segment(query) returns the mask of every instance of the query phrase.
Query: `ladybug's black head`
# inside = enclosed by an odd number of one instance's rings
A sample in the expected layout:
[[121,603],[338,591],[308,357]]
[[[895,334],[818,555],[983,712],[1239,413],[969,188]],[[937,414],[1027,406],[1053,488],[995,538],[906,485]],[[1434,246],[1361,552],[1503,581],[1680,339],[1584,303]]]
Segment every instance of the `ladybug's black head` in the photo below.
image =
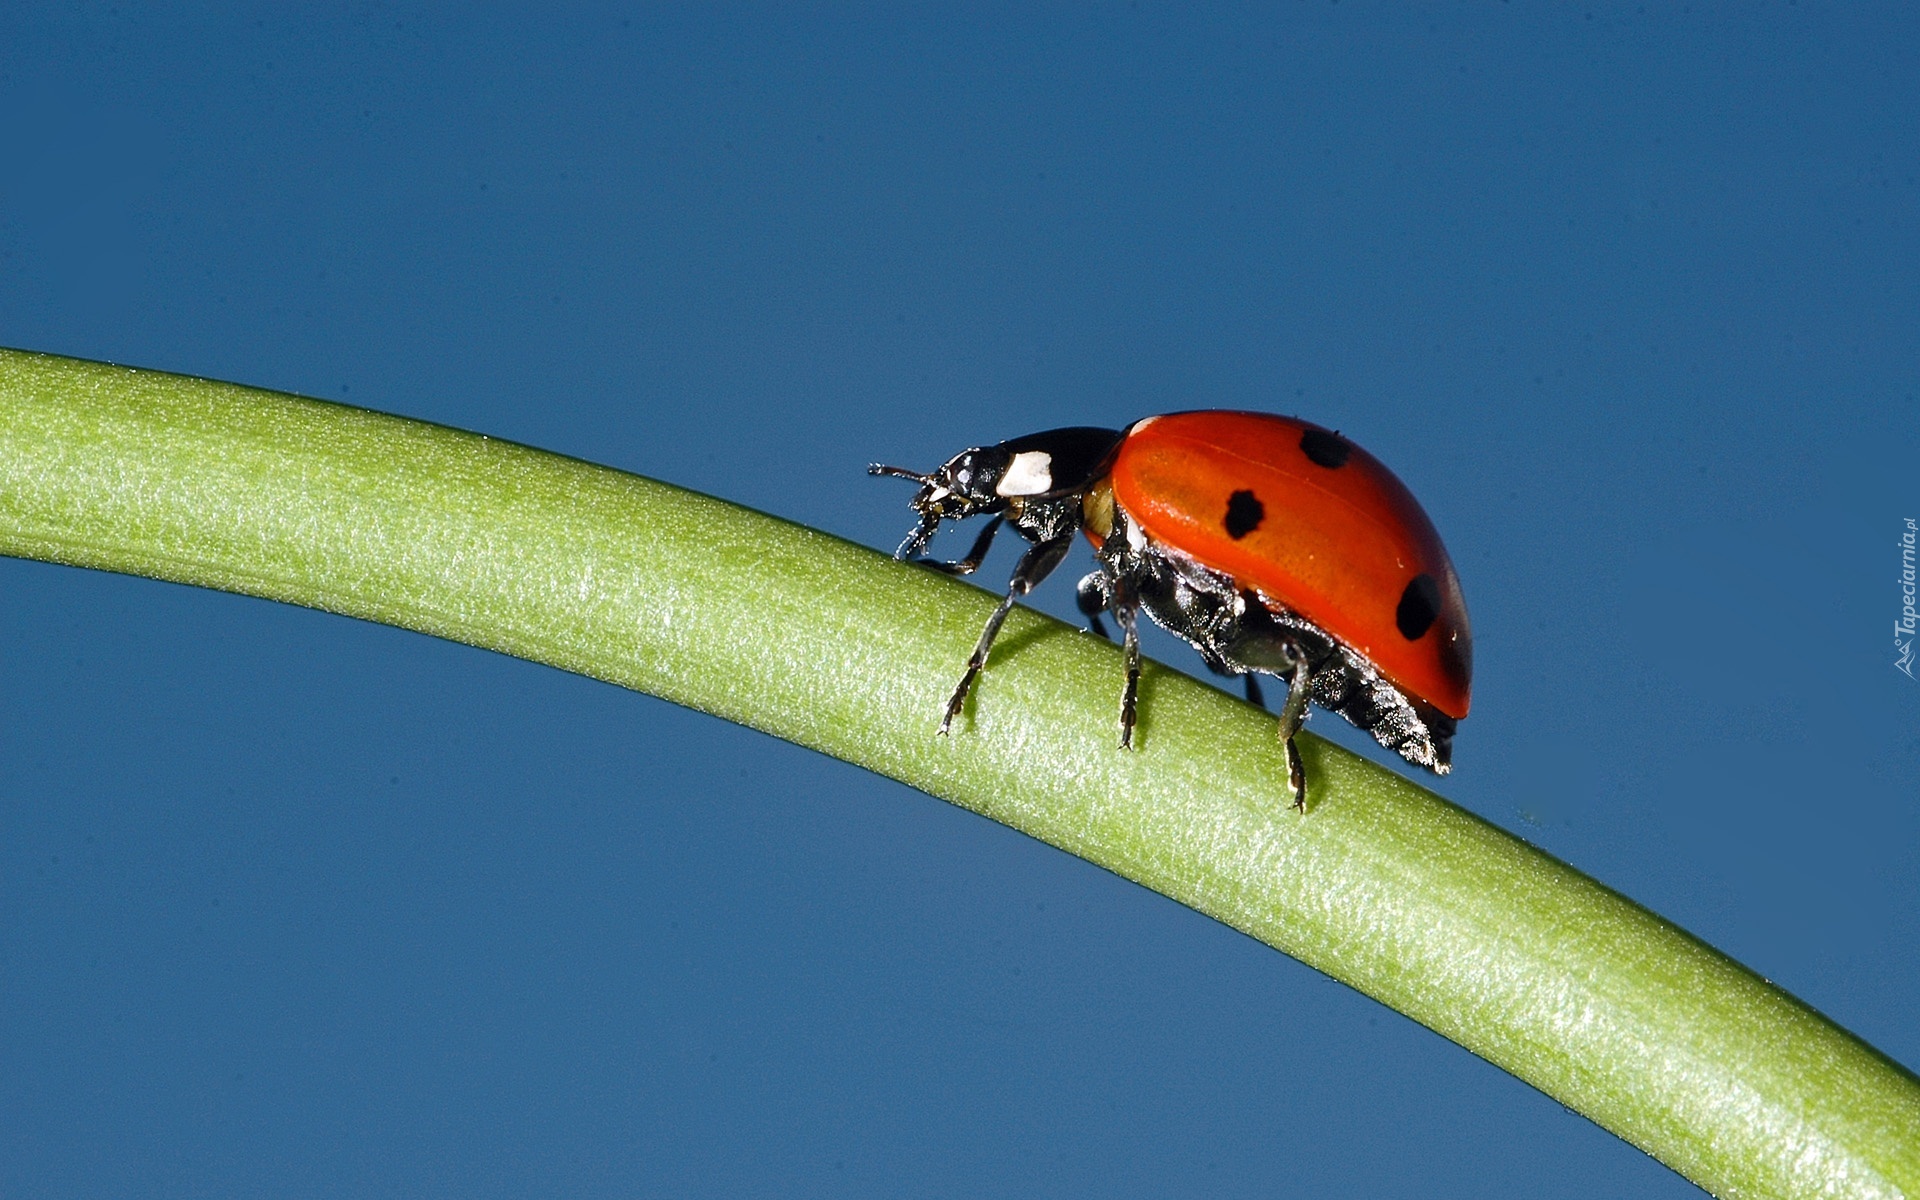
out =
[[930,474],[874,464],[869,473],[913,479],[923,484],[910,503],[921,521],[895,554],[904,560],[920,553],[943,521],[999,513],[1020,502],[1078,494],[1090,484],[1121,438],[1119,431],[1078,427],[1050,431],[964,451]]
[[896,552],[896,558],[905,559],[919,555],[942,522],[1003,511],[1011,499],[997,490],[1012,464],[1012,457],[1001,445],[968,449],[928,475],[901,468],[873,464],[869,473],[912,479],[923,484],[909,503],[920,521]]

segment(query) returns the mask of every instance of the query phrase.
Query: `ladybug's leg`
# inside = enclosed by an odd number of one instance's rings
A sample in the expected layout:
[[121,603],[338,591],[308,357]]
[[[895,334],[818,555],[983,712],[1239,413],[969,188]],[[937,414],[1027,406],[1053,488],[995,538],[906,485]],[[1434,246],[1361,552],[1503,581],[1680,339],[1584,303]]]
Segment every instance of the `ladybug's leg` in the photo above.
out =
[[1140,650],[1137,623],[1137,602],[1125,586],[1117,581],[1112,581],[1112,606],[1114,614],[1123,631],[1126,663],[1126,675],[1123,690],[1120,719],[1121,733],[1119,746],[1123,749],[1131,749],[1132,732],[1136,723],[1138,684],[1140,673]]
[[1289,690],[1278,717],[1280,737],[1285,747],[1289,776],[1289,786],[1295,809],[1305,813],[1305,788],[1304,767],[1294,739],[1304,722],[1310,693],[1310,666],[1302,649],[1294,644],[1291,648],[1294,661],[1288,680]]
[[1121,748],[1130,749],[1132,731],[1136,721],[1138,681],[1140,670],[1140,653],[1136,618],[1137,602],[1120,582],[1103,571],[1096,571],[1082,578],[1076,588],[1076,604],[1088,620],[1090,631],[1106,639],[1111,639],[1100,619],[1101,611],[1110,609],[1123,630],[1127,669],[1121,708]]
[[995,516],[981,531],[964,559],[954,562],[920,559],[914,560],[916,564],[943,573],[959,576],[969,575],[976,570],[988,551],[996,533],[1003,523],[1005,517]]
[[1100,614],[1109,607],[1108,590],[1105,574],[1096,570],[1082,578],[1076,586],[1076,603],[1080,611],[1088,620],[1090,632],[1110,641],[1110,636],[1100,619]]
[[907,561],[915,558],[924,551],[927,544],[938,531],[941,519],[937,513],[922,513],[919,522],[900,544],[893,555],[897,561]]
[[1261,686],[1256,673],[1249,671],[1243,675],[1247,702],[1264,709],[1266,705]]
[[947,735],[951,723],[961,711],[968,691],[986,663],[991,645],[1017,599],[1025,596],[1056,567],[1073,545],[1072,533],[1032,546],[1016,566],[1006,595],[987,621],[961,680],[947,703],[939,732]]

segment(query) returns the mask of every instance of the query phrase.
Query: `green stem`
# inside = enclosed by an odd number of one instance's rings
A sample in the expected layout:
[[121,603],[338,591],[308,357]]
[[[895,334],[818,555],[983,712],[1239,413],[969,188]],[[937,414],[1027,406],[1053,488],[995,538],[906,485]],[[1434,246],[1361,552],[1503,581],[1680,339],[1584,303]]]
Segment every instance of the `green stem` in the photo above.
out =
[[1115,749],[1116,650],[1024,609],[1014,613],[970,710],[947,739],[933,735],[937,711],[993,599],[981,591],[821,533],[657,482],[473,434],[255,389],[14,351],[0,351],[0,552],[264,596],[431,633],[643,690],[859,764],[1018,828],[1207,913],[1369,994],[1524,1079],[1722,1195],[1920,1195],[1920,1080],[1789,995],[1593,880],[1388,771],[1311,737],[1302,740],[1316,803],[1304,818],[1287,808],[1271,718],[1181,674],[1148,664],[1136,753]]

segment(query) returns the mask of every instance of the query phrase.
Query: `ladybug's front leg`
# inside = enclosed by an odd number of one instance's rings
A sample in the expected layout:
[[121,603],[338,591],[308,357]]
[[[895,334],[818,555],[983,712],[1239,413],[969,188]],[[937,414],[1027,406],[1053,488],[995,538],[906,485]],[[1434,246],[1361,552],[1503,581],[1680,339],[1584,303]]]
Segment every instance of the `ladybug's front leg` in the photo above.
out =
[[987,621],[961,680],[947,703],[939,731],[943,735],[948,733],[951,724],[961,711],[966,697],[974,681],[985,666],[991,646],[1016,600],[1026,595],[1056,567],[1073,545],[1073,535],[1069,533],[1031,547],[1016,566],[1006,595]]
[[983,560],[1005,518],[997,514],[981,531],[964,559],[952,562],[927,559],[913,559],[916,564],[943,573],[958,576],[968,575],[974,572]]
[[1304,649],[1290,641],[1287,646],[1293,658],[1293,665],[1288,675],[1288,693],[1279,713],[1279,734],[1285,748],[1293,806],[1302,814],[1305,810],[1305,790],[1304,767],[1294,739],[1304,722],[1310,693],[1310,667]]

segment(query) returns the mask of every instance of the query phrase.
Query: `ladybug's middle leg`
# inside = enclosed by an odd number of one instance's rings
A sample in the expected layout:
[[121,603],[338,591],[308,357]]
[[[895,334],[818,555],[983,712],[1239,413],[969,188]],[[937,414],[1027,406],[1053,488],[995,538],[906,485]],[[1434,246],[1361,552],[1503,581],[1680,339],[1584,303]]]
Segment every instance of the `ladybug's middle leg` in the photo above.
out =
[[1076,606],[1089,623],[1089,631],[1107,640],[1112,640],[1099,616],[1110,608],[1109,591],[1106,575],[1103,571],[1095,571],[1083,577],[1076,586]]
[[1288,646],[1294,663],[1288,675],[1288,693],[1278,715],[1279,735],[1285,747],[1289,776],[1289,786],[1295,809],[1305,813],[1305,790],[1304,767],[1295,742],[1295,736],[1303,725],[1310,696],[1310,666],[1303,648],[1289,641]]
[[1120,718],[1120,749],[1131,749],[1132,733],[1136,723],[1138,684],[1141,668],[1141,660],[1137,621],[1138,601],[1124,582],[1116,579],[1109,581],[1112,610],[1122,630],[1126,664]]
[[989,618],[959,683],[947,703],[939,731],[943,735],[948,733],[951,724],[961,711],[971,686],[986,664],[991,646],[1016,600],[1026,595],[1050,574],[1073,546],[1073,535],[1069,533],[1032,546],[1017,564],[1005,596]]
[[1123,690],[1120,720],[1121,732],[1120,747],[1130,750],[1132,731],[1136,723],[1138,681],[1140,670],[1140,655],[1137,622],[1138,601],[1121,581],[1102,569],[1082,577],[1076,588],[1076,604],[1088,621],[1090,631],[1107,640],[1112,640],[1100,619],[1101,611],[1111,611],[1122,630],[1127,664],[1126,680]]

